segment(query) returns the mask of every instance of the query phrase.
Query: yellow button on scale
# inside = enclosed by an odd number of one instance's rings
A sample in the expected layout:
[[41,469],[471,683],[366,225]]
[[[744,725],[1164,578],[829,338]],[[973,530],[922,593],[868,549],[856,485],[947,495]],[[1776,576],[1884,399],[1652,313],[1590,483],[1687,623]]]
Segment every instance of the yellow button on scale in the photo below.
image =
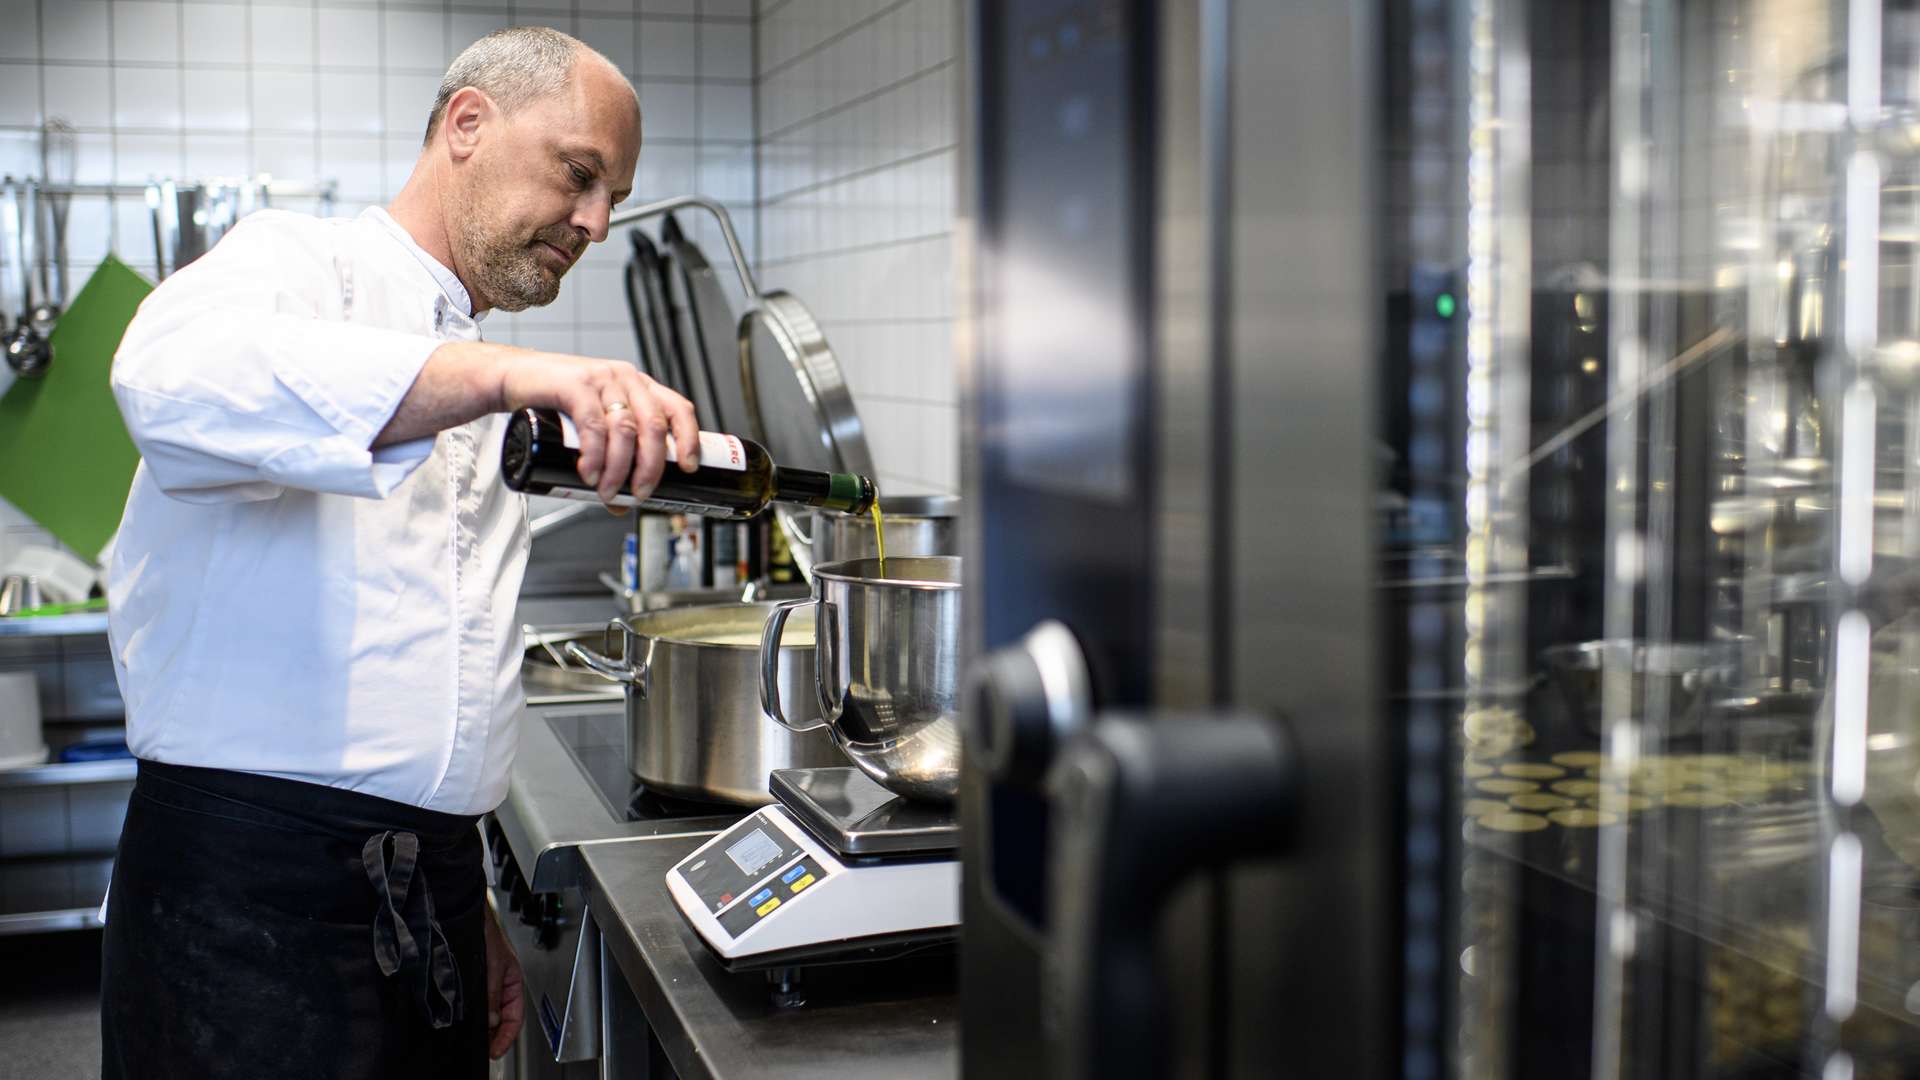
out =
[[790,886],[791,893],[797,894],[812,884],[815,880],[814,876],[809,873],[793,882]]
[[760,916],[765,916],[780,905],[782,901],[778,896],[770,899],[756,909],[756,914]]

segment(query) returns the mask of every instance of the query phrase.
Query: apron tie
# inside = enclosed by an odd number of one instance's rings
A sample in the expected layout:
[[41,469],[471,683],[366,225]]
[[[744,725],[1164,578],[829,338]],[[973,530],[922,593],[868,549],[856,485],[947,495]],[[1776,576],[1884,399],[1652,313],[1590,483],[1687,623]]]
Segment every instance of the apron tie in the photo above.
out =
[[[436,919],[432,895],[424,874],[417,870],[420,843],[415,833],[388,831],[371,836],[363,847],[363,865],[380,903],[373,922],[374,956],[383,975],[390,977],[402,972],[418,972],[415,998],[435,1029],[449,1027],[463,1015],[462,987],[459,972],[443,930]],[[389,838],[393,844],[390,864],[386,855]],[[409,905],[409,897],[417,895],[419,902]],[[425,945],[425,963],[421,963],[423,941]],[[417,874],[418,890],[412,887]]]

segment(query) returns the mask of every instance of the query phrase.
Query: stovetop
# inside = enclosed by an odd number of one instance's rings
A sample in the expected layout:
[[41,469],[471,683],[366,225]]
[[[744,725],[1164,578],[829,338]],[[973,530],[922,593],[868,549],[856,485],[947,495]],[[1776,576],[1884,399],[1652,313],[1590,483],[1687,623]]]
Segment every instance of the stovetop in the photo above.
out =
[[619,704],[570,703],[528,707],[505,799],[493,814],[514,860],[536,893],[577,886],[580,867],[578,853],[582,845],[715,832],[730,826],[747,812],[743,808],[659,798],[638,785],[628,773],[624,708]]
[[745,813],[729,804],[702,802],[658,794],[633,777],[629,769],[624,711],[615,713],[597,712],[563,713],[547,717],[547,722],[587,779],[609,814],[616,820],[638,822]]

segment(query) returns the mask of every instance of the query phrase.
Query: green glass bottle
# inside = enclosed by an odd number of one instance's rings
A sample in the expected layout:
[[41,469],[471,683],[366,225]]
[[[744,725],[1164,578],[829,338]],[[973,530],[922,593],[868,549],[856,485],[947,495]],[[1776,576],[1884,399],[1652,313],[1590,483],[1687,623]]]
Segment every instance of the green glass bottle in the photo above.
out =
[[[877,496],[874,482],[866,476],[777,466],[763,446],[738,436],[701,432],[700,468],[688,474],[673,464],[673,444],[668,445],[669,462],[657,487],[646,500],[636,500],[625,490],[611,502],[614,506],[733,519],[752,518],[776,501],[854,514],[866,514]],[[578,476],[579,445],[571,424],[555,410],[524,409],[512,414],[502,447],[502,477],[508,488],[528,494],[598,500],[597,492]]]

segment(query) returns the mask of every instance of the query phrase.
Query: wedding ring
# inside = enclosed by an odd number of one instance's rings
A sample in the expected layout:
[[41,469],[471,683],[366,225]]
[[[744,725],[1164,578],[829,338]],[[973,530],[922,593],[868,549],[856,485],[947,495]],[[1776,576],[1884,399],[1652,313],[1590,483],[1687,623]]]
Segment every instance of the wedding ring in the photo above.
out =
[[616,401],[604,404],[604,411],[610,415],[616,412],[630,409],[629,404],[625,401]]

